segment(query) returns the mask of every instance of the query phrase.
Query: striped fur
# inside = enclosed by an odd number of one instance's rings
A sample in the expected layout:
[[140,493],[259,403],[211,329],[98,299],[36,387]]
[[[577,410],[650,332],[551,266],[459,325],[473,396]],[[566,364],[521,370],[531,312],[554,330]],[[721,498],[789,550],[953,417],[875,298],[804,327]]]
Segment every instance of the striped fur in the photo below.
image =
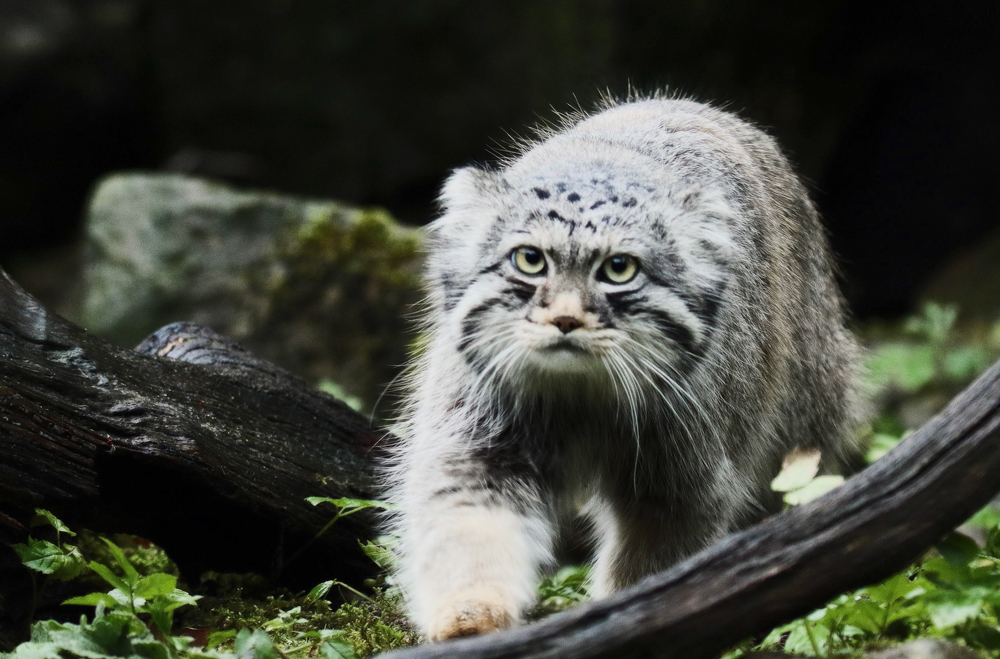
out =
[[[403,539],[399,577],[414,619],[432,640],[510,626],[533,600],[538,572],[550,564],[557,531],[582,510],[594,523],[597,544],[593,590],[598,596],[623,588],[776,509],[769,485],[786,453],[795,446],[820,447],[830,468],[847,455],[856,414],[857,345],[847,332],[823,229],[805,190],[771,138],[731,114],[686,99],[648,98],[612,104],[592,116],[575,116],[496,170],[459,169],[442,189],[443,215],[429,229],[427,344],[412,366],[409,401],[399,429],[403,440],[390,475],[394,498],[401,505],[394,526]],[[640,264],[636,278],[620,286],[602,278],[602,262],[616,253],[630,255]],[[546,271],[528,276],[514,266],[510,254],[521,246],[544,251]],[[557,327],[560,317],[581,325],[566,334]]]

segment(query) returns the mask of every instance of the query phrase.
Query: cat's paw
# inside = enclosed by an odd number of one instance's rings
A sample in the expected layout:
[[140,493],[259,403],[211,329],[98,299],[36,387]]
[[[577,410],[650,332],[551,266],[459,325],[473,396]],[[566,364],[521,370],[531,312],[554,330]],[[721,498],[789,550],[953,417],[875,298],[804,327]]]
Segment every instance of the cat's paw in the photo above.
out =
[[427,638],[433,642],[459,637],[478,635],[510,627],[514,617],[504,604],[497,600],[491,601],[484,598],[468,599],[460,600],[439,609],[434,615],[427,628]]

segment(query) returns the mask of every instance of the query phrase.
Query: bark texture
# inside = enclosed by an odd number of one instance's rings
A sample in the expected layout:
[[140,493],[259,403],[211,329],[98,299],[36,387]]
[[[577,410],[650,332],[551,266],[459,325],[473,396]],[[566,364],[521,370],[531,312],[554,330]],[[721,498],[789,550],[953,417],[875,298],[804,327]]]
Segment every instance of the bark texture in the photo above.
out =
[[250,354],[231,341],[202,328],[178,322],[159,330],[133,351],[115,347],[45,310],[0,270],[0,540],[22,540],[35,507],[46,507],[72,526],[104,532],[128,532],[146,537],[164,547],[184,572],[195,576],[203,569],[262,572],[293,586],[311,585],[334,573],[341,579],[359,578],[375,569],[357,548],[357,538],[369,535],[374,517],[360,514],[345,519],[314,543],[311,538],[335,513],[329,505],[314,507],[304,500],[308,496],[373,498],[376,494],[373,450],[392,439],[350,408],[285,371]]

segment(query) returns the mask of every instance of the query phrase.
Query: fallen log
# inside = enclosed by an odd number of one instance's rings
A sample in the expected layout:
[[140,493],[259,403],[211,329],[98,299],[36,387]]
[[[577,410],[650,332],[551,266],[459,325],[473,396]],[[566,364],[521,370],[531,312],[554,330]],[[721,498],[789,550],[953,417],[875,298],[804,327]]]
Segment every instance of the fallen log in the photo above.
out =
[[287,372],[253,356],[228,339],[186,323],[167,326],[143,342],[136,351],[118,348],[46,310],[0,271],[0,541],[22,541],[35,507],[48,508],[73,527],[140,535],[164,547],[184,573],[195,576],[205,569],[260,572],[292,587],[308,587],[326,578],[359,580],[377,570],[358,549],[357,538],[371,535],[373,517],[361,514],[347,517],[314,543],[313,538],[336,511],[327,504],[316,508],[304,500],[309,496],[373,498],[376,494],[373,454],[386,434],[350,408]]

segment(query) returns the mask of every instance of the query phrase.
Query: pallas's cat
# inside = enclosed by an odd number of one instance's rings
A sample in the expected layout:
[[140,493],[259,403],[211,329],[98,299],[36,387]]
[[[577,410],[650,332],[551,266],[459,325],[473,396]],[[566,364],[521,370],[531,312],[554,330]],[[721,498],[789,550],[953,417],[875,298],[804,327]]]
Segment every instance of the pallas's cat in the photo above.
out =
[[574,117],[494,170],[466,168],[453,172],[441,194],[443,214],[430,228],[426,342],[412,366],[408,402],[399,428],[402,439],[390,476],[401,543],[400,581],[413,619],[431,640],[490,631],[511,625],[534,600],[539,571],[550,564],[557,534],[580,511],[592,520],[596,545],[592,592],[598,597],[629,585],[773,510],[777,500],[768,487],[786,453],[796,447],[819,447],[829,467],[845,456],[852,436],[859,351],[844,327],[844,306],[833,275],[826,237],[806,191],[771,137],[733,115],[686,99],[647,98],[609,104],[597,114]]

